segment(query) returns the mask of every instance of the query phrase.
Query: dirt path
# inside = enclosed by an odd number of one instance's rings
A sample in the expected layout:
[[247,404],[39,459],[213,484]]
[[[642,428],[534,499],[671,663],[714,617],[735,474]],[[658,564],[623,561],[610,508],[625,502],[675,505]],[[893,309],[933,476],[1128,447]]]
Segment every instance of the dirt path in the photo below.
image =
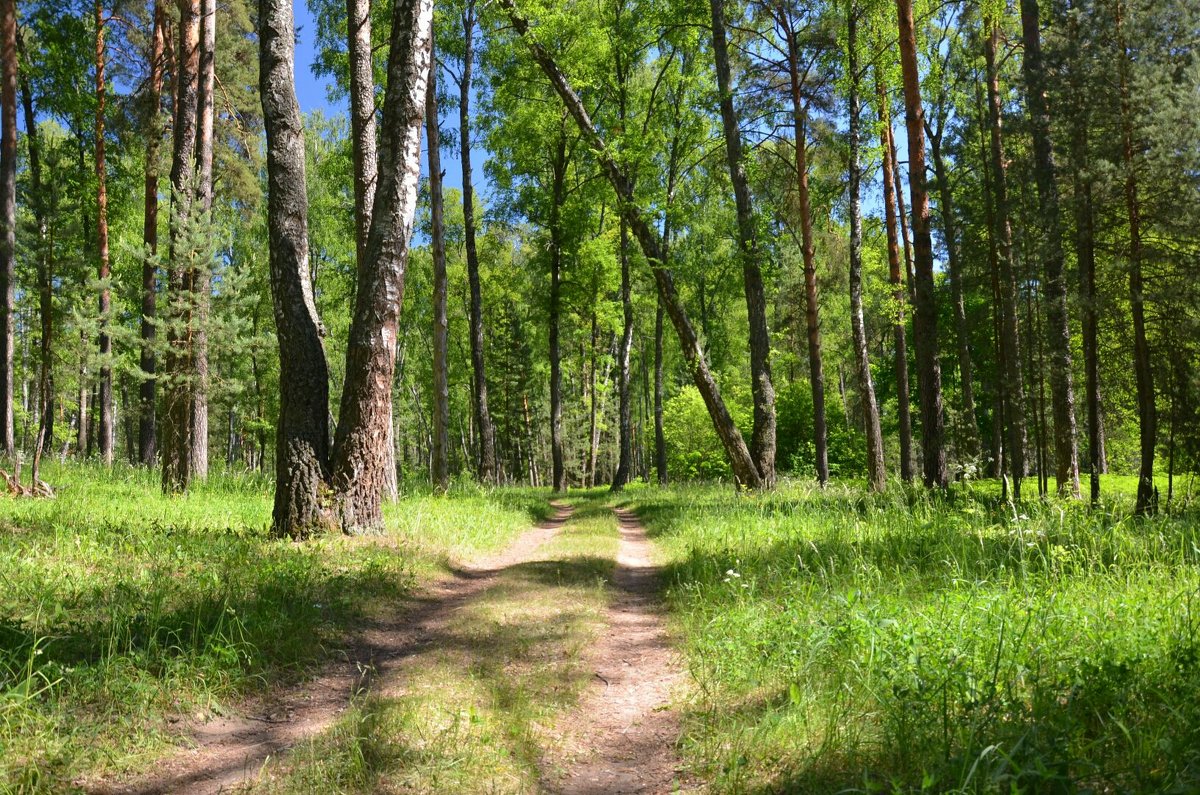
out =
[[653,795],[683,790],[676,748],[679,731],[678,715],[667,707],[682,678],[678,660],[669,643],[659,592],[661,569],[652,562],[652,547],[634,512],[616,508],[621,538],[614,577],[615,597],[609,610],[609,625],[587,656],[596,677],[576,710],[566,718],[566,749],[548,759],[544,788],[559,795],[615,795],[626,792]]
[[254,778],[270,760],[332,725],[356,695],[368,688],[374,679],[385,677],[410,656],[436,640],[438,629],[456,609],[488,587],[500,571],[532,557],[538,548],[555,536],[571,514],[570,508],[556,504],[557,515],[522,535],[500,555],[457,570],[397,607],[395,613],[366,627],[344,654],[344,658],[312,681],[252,705],[246,716],[213,720],[191,728],[190,735],[196,746],[160,762],[151,774],[125,782],[78,782],[85,791],[99,795],[152,795],[158,793],[205,795],[232,790]]

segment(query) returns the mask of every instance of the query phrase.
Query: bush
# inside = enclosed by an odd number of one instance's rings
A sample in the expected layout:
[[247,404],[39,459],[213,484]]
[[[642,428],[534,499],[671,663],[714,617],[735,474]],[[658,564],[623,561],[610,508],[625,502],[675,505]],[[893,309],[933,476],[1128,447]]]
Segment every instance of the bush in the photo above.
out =
[[[816,471],[816,455],[813,434],[813,405],[810,385],[806,382],[793,382],[779,389],[776,396],[777,420],[777,467],[781,470],[812,476]],[[865,438],[859,430],[849,425],[840,400],[830,400],[827,394],[826,411],[829,467],[831,476],[860,476],[865,474]]]
[[[684,388],[665,403],[663,421],[669,472],[672,479],[685,480],[714,480],[731,478],[731,472],[724,448],[713,426],[708,410],[698,390],[693,385]],[[744,435],[748,435],[749,409],[726,397],[731,414]]]

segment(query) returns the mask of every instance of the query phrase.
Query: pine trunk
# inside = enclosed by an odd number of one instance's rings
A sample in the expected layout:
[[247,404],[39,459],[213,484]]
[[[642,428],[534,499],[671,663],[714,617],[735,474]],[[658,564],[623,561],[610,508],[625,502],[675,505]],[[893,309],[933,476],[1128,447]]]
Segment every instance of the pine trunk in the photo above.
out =
[[269,259],[271,288],[280,355],[280,408],[276,444],[276,484],[272,530],[274,536],[301,538],[327,527],[326,484],[328,473],[328,370],[322,340],[324,331],[317,316],[309,260],[304,135],[294,81],[294,24],[291,0],[259,0],[260,87],[267,146]]
[[948,483],[945,449],[940,365],[938,355],[937,310],[935,299],[929,200],[925,185],[925,156],[924,115],[920,93],[920,81],[911,0],[897,0],[900,35],[899,42],[904,88],[909,157],[914,261],[914,331],[920,387],[920,409],[922,432],[923,479],[927,487],[945,488]]
[[432,0],[399,0],[394,4],[376,192],[365,260],[359,263],[355,303],[346,356],[346,374],[335,441],[332,484],[339,507],[340,520],[345,531],[374,530],[382,526],[381,502],[388,482],[392,386],[395,366],[397,329],[415,209],[420,167],[421,128],[425,113],[426,87],[430,69],[432,37]]
[[1034,170],[1039,200],[1039,213],[1044,236],[1043,249],[1047,331],[1045,340],[1050,352],[1050,375],[1057,485],[1058,493],[1078,497],[1080,491],[1071,344],[1060,213],[1060,205],[1046,91],[1047,80],[1041,49],[1038,0],[1020,0],[1023,35],[1023,53],[1022,62],[1033,141]]
[[[206,249],[202,256],[197,258],[187,277],[193,312],[191,335],[190,429],[188,435],[189,479],[204,479],[208,472],[209,450],[209,401],[208,325],[212,278],[210,252]],[[197,195],[199,214],[206,226],[210,225],[213,196],[213,171],[215,74],[216,0],[201,0],[199,76],[198,83],[196,145]]]
[[157,264],[155,258],[158,248],[158,211],[159,149],[162,133],[161,122],[161,94],[163,85],[165,30],[165,8],[161,0],[156,0],[149,60],[149,113],[147,125],[144,185],[143,245],[145,258],[142,265],[141,318],[140,324],[141,340],[140,366],[144,376],[139,387],[139,426],[138,459],[143,466],[153,466],[157,461],[156,404],[156,366]]
[[114,414],[111,351],[111,339],[108,329],[111,300],[109,281],[111,274],[108,221],[107,172],[105,139],[106,83],[106,53],[105,42],[106,22],[101,1],[95,4],[95,67],[96,71],[95,84],[97,103],[95,115],[95,166],[97,181],[97,237],[98,259],[97,276],[99,284],[98,315],[99,374],[98,395],[99,422],[98,427],[98,446],[102,464],[112,466],[114,453]]

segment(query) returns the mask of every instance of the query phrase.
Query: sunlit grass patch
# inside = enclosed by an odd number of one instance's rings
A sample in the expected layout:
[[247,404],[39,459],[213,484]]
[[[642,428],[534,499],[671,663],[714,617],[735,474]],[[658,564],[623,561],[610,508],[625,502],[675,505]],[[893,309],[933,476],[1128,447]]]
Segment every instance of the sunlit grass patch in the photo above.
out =
[[776,494],[741,497],[717,487],[638,493],[638,507],[651,532],[672,556],[669,596],[696,685],[696,702],[687,719],[685,747],[697,770],[720,791],[996,791],[1076,788],[1154,791],[1200,787],[1200,528],[1191,514],[1136,523],[1123,506],[1092,512],[1082,505],[1028,500],[1015,511],[965,492],[939,498],[897,490],[878,498],[851,487],[788,484]]
[[438,624],[430,641],[395,673],[376,682],[376,688],[325,734],[291,753],[280,768],[266,771],[256,786],[263,791],[297,793],[336,791],[371,793],[448,792],[539,793],[544,753],[559,741],[554,724],[576,701],[592,675],[582,664],[583,653],[603,624],[616,535],[611,513],[597,500],[581,500],[575,517],[529,560],[500,571],[494,583]]
[[185,497],[162,497],[156,472],[128,468],[54,464],[43,474],[60,492],[55,500],[0,499],[0,791],[62,791],[78,776],[145,767],[169,748],[175,720],[193,721],[231,710],[241,698],[272,686],[300,681],[367,616],[384,608],[401,609],[418,576],[436,569],[444,559],[480,555],[504,545],[549,510],[544,499],[535,493],[474,492],[447,497],[407,496],[387,510],[391,541],[331,536],[300,544],[268,538],[271,484],[254,475],[214,475]]

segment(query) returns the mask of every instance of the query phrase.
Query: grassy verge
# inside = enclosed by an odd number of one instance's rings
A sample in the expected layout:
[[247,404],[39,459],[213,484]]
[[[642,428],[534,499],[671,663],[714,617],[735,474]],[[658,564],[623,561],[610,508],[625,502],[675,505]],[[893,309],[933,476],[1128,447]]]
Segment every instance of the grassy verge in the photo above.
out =
[[340,792],[363,793],[530,793],[539,792],[539,766],[546,750],[558,742],[554,724],[574,703],[592,675],[581,664],[581,654],[602,625],[617,539],[612,513],[598,499],[585,499],[559,535],[536,553],[536,561],[519,563],[499,573],[494,584],[468,602],[434,630],[435,637],[376,692],[364,698],[329,732],[293,752],[282,769],[265,771],[255,791],[282,793]]
[[185,498],[163,498],[154,472],[69,466],[50,468],[45,477],[61,491],[54,501],[0,499],[0,792],[63,791],[77,775],[145,766],[166,749],[171,719],[224,712],[242,696],[305,676],[364,614],[407,594],[417,580],[449,561],[475,557],[496,550],[550,511],[543,493],[464,490],[448,499],[414,493],[386,511],[389,533],[382,539],[324,538],[304,545],[268,539],[270,484],[253,477],[214,477]]
[[697,690],[686,718],[685,752],[701,777],[725,792],[917,792],[1195,791],[1200,785],[1200,531],[1194,512],[1148,521],[1130,520],[1125,504],[1092,513],[1083,505],[1027,501],[1016,514],[967,490],[939,499],[898,489],[880,498],[849,487],[789,484],[768,496],[738,497],[725,487],[635,491],[631,497],[650,533],[670,555],[670,600]]

